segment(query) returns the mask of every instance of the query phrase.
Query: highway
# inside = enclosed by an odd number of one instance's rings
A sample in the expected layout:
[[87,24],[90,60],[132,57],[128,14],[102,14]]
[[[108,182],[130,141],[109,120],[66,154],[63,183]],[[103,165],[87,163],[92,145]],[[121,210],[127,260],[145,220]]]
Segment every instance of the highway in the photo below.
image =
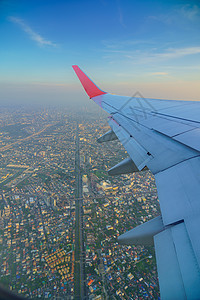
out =
[[1,152],[9,149],[13,146],[20,143],[24,141],[26,141],[34,137],[39,135],[43,132],[48,128],[54,125],[55,124],[49,124],[44,127],[44,128],[37,132],[27,137],[20,139],[19,139],[15,142],[9,144],[0,148],[0,150]]
[[76,139],[76,146],[75,163],[76,185],[76,195],[75,218],[75,264],[74,271],[75,293],[75,299],[87,299],[86,291],[85,278],[85,254],[84,249],[83,214],[83,209],[82,186],[82,176],[80,168],[80,164],[79,141],[79,126],[77,122]]

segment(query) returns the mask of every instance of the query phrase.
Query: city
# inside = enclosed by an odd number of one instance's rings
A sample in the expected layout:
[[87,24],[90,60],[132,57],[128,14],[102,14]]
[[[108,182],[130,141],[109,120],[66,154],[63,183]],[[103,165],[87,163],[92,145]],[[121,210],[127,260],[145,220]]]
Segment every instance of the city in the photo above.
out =
[[159,215],[159,206],[154,178],[149,171],[113,177],[108,176],[106,170],[127,157],[127,153],[119,143],[115,141],[103,145],[96,142],[97,137],[109,130],[106,115],[97,108],[92,112],[85,108],[79,111],[59,108],[42,108],[34,109],[18,107],[11,108],[6,106],[1,108],[0,141],[1,154],[0,161],[0,229],[1,233],[0,242],[0,250],[1,278],[0,283],[12,291],[28,298],[40,299],[159,299],[159,291],[155,255],[153,247],[133,246],[120,246],[116,240],[119,235],[132,228]]
[[0,298],[6,300],[10,297],[16,299],[89,300],[200,299],[200,246],[199,237],[200,209],[200,145],[199,141],[200,127],[200,45],[199,41],[200,21],[200,1],[177,0],[169,1],[122,0],[70,1],[0,0],[1,22],[0,115]]

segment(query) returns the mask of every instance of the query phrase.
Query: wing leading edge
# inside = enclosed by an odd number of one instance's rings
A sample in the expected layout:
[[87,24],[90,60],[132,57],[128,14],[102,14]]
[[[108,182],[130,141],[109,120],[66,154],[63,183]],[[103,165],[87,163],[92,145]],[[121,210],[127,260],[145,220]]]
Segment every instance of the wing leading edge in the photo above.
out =
[[102,142],[113,140],[117,137],[129,154],[129,159],[120,163],[115,167],[111,169],[111,175],[127,172],[143,171],[147,167],[155,176],[161,211],[162,216],[139,226],[124,234],[119,239],[120,243],[139,244],[147,244],[154,240],[161,296],[164,299],[200,299],[200,241],[199,237],[200,213],[200,145],[199,141],[200,135],[200,103],[192,101],[178,101],[154,99],[146,99],[142,97],[126,97],[113,95],[101,91],[77,66],[73,67],[89,97],[110,114],[108,122],[112,130],[99,139]]

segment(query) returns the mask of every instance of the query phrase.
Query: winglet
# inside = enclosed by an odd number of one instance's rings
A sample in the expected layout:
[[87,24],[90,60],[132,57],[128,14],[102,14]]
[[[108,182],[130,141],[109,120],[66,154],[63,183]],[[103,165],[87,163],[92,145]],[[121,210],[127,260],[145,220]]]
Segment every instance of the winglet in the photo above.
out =
[[89,78],[77,65],[73,65],[72,67],[74,70],[80,81],[89,97],[92,98],[101,95],[105,94],[107,93],[103,91],[96,86]]

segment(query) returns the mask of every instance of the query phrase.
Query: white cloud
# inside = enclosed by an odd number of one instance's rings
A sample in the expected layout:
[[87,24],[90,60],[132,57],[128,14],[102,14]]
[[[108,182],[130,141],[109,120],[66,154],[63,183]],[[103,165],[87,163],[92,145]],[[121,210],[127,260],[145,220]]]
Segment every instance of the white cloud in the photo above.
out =
[[16,17],[10,16],[8,20],[20,26],[21,29],[28,34],[28,36],[40,46],[51,46],[55,47],[58,45],[49,40],[44,39],[41,35],[37,33],[33,30],[27,25],[26,25],[22,19]]
[[169,49],[165,52],[161,53],[158,53],[152,56],[156,57],[154,58],[169,59],[177,58],[189,55],[199,54],[200,52],[200,47],[189,47],[185,48],[173,48]]

